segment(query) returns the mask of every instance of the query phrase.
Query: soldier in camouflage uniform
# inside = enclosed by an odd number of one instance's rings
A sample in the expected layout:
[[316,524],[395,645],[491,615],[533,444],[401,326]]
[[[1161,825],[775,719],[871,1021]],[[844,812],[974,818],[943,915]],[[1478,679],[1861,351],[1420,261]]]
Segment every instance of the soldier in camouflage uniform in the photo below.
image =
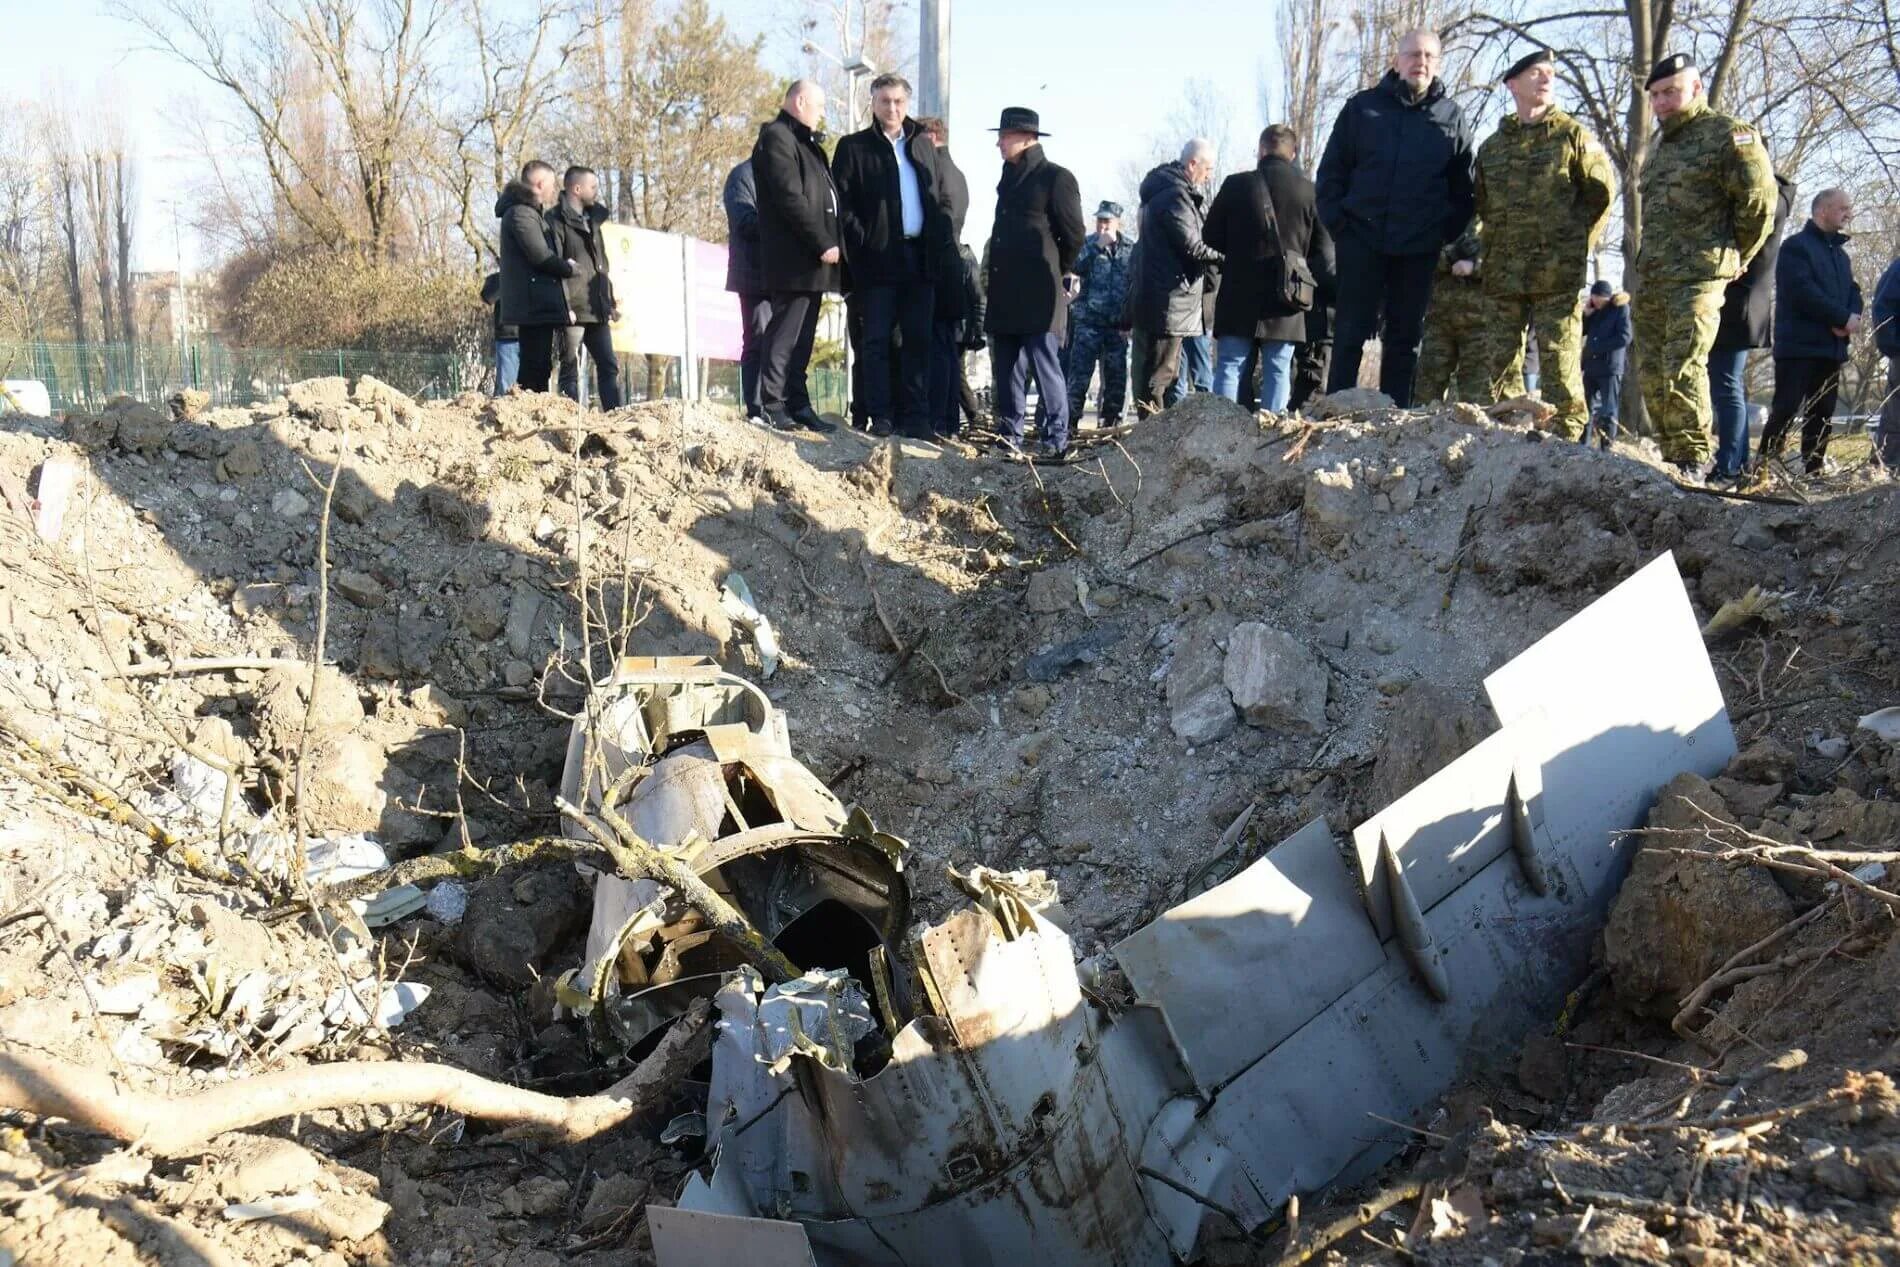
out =
[[1777,188],[1760,133],[1745,123],[1709,109],[1698,70],[1680,53],[1659,61],[1645,85],[1660,128],[1643,169],[1641,242],[1632,312],[1642,394],[1665,460],[1697,479],[1712,453],[1707,360],[1718,330],[1725,289],[1772,235]]
[[1127,287],[1129,258],[1133,245],[1118,232],[1122,210],[1118,203],[1103,201],[1096,212],[1096,232],[1088,236],[1073,269],[1081,285],[1070,309],[1071,335],[1067,373],[1072,419],[1081,419],[1090,382],[1099,361],[1102,377],[1099,424],[1105,428],[1120,423],[1127,391],[1128,345],[1127,335],[1118,328]]
[[[1449,391],[1453,400],[1487,403],[1493,399],[1494,374],[1481,352],[1490,332],[1490,311],[1477,263],[1480,250],[1479,223],[1474,221],[1472,227],[1440,252],[1415,383],[1414,402],[1420,405],[1438,401]],[[1501,377],[1500,393],[1504,396],[1522,394],[1522,332],[1520,328],[1515,357]]]
[[1522,359],[1526,324],[1533,328],[1544,399],[1556,409],[1553,428],[1569,439],[1581,438],[1588,415],[1581,375],[1582,343],[1580,293],[1586,282],[1587,262],[1605,222],[1614,191],[1610,162],[1595,138],[1572,117],[1552,104],[1554,76],[1550,51],[1540,49],[1514,63],[1503,78],[1517,108],[1479,148],[1475,192],[1477,212],[1483,223],[1483,285],[1493,314],[1478,348],[1493,399],[1501,398],[1514,361]]

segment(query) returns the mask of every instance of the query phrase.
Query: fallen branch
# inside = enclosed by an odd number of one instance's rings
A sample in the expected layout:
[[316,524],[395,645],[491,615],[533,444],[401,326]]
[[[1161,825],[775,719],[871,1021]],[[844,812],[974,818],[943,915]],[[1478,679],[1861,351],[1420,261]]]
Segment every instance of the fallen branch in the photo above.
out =
[[1742,966],[1779,944],[1794,933],[1817,920],[1834,906],[1831,901],[1817,906],[1784,924],[1756,942],[1733,955],[1687,997],[1671,1022],[1671,1029],[1680,1036],[1693,1041],[1702,1041],[1701,1033],[1690,1026],[1693,1019],[1717,992],[1726,986],[1778,969],[1768,965],[1754,965],[1755,970],[1746,969]]
[[279,1071],[236,1080],[192,1095],[174,1096],[130,1089],[105,1073],[8,1047],[0,1049],[0,1105],[70,1122],[126,1142],[137,1142],[166,1157],[192,1153],[222,1133],[319,1110],[367,1106],[430,1105],[568,1144],[584,1142],[626,1122],[678,1082],[706,1053],[711,1043],[710,1005],[698,999],[631,1074],[596,1095],[569,1098],[555,1097],[496,1082],[454,1067],[428,1063],[342,1062]]
[[266,670],[278,668],[308,668],[308,664],[292,658],[249,656],[236,656],[154,661],[124,667],[123,677],[138,678],[240,670]]
[[1412,1177],[1385,1189],[1368,1201],[1358,1205],[1351,1211],[1315,1228],[1315,1239],[1303,1246],[1289,1244],[1274,1267],[1298,1267],[1316,1257],[1336,1242],[1362,1229],[1394,1206],[1421,1196],[1424,1181]]
[[446,853],[417,856],[342,882],[317,888],[313,895],[320,901],[343,901],[366,897],[408,884],[426,884],[451,878],[472,879],[510,867],[549,861],[582,861],[611,865],[611,860],[596,843],[560,837],[540,837],[487,849],[463,848]]

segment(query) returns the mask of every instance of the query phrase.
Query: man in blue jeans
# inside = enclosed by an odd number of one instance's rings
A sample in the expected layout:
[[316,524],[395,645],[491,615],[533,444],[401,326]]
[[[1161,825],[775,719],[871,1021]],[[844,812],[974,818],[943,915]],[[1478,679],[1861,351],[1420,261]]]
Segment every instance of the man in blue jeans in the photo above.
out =
[[1749,351],[1772,346],[1774,270],[1779,242],[1794,199],[1795,185],[1777,174],[1777,194],[1772,233],[1768,243],[1750,259],[1741,276],[1727,283],[1717,336],[1709,357],[1709,377],[1714,429],[1717,445],[1710,480],[1734,481],[1742,478],[1749,463],[1749,420],[1744,377]]
[[1620,407],[1620,396],[1626,367],[1627,351],[1633,340],[1632,324],[1629,309],[1629,294],[1616,292],[1608,282],[1599,278],[1592,286],[1587,297],[1582,322],[1584,345],[1580,361],[1588,419],[1580,442],[1588,444],[1594,436],[1600,446],[1607,449],[1617,437]]
[[[1273,125],[1260,135],[1257,169],[1227,177],[1209,209],[1203,239],[1227,258],[1212,321],[1217,347],[1214,391],[1232,400],[1243,401],[1250,364],[1257,347],[1261,372],[1259,407],[1278,413],[1286,410],[1291,392],[1293,353],[1306,334],[1306,315],[1320,290],[1333,284],[1333,248],[1330,236],[1317,216],[1314,185],[1297,167],[1297,132],[1285,125]],[[1287,298],[1289,270],[1304,286],[1305,308]]]

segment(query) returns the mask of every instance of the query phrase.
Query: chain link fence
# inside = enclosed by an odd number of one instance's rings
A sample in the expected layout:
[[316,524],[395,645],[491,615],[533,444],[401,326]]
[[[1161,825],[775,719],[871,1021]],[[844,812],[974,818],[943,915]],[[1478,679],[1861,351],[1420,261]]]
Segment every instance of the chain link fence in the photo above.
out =
[[467,387],[483,387],[486,367],[452,354],[373,351],[357,349],[313,350],[238,348],[211,340],[182,345],[33,342],[0,344],[0,379],[38,380],[46,386],[54,410],[96,410],[121,393],[153,402],[184,386],[209,392],[213,405],[246,405],[276,397],[291,383],[312,377],[371,375],[417,398],[447,398]]

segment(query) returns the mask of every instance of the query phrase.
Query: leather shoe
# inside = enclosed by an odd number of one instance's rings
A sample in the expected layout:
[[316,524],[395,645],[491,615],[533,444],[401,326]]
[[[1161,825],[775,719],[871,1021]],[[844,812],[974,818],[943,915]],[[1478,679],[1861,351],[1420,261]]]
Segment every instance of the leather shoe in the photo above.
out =
[[822,418],[810,405],[793,411],[788,416],[797,424],[807,429],[822,434],[836,431],[836,426]]

